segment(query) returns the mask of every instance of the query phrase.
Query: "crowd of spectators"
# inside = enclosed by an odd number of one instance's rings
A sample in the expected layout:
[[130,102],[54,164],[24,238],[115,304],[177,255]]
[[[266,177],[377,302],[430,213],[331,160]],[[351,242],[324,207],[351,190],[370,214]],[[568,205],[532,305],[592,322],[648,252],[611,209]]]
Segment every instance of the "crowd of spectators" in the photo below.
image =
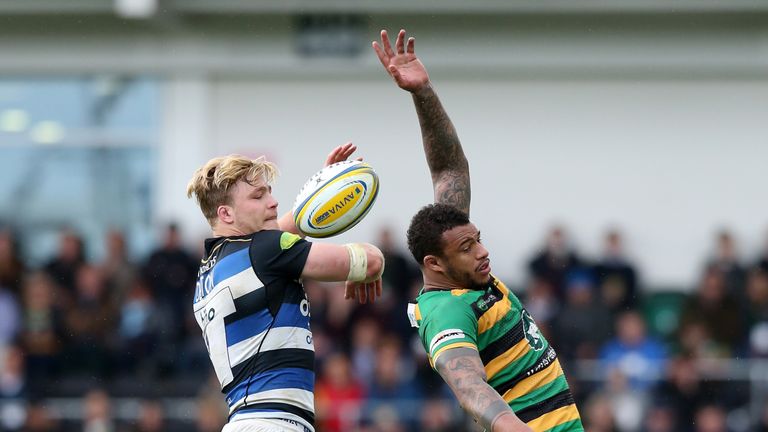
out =
[[[130,260],[125,239],[119,230],[106,233],[106,258],[97,262],[88,259],[82,238],[75,231],[63,230],[57,251],[45,265],[34,268],[24,263],[21,246],[10,228],[0,229],[0,431],[84,431],[88,432],[219,431],[227,415],[190,305],[200,256],[184,247],[177,227],[169,225],[158,248],[142,260]],[[704,266],[695,288],[660,294],[646,290],[635,266],[625,253],[619,231],[608,232],[602,256],[587,258],[572,247],[563,228],[555,227],[529,263],[527,283],[517,293],[558,352],[576,397],[587,429],[591,432],[626,431],[725,432],[768,431],[768,378],[747,360],[768,358],[768,243],[760,258],[741,260],[733,236],[725,230],[716,237],[716,253]],[[316,407],[319,432],[427,432],[472,430],[472,426],[428,361],[403,311],[420,288],[420,271],[408,253],[398,248],[391,232],[383,228],[376,242],[386,256],[383,297],[372,306],[346,301],[338,284],[307,282],[317,360]]]

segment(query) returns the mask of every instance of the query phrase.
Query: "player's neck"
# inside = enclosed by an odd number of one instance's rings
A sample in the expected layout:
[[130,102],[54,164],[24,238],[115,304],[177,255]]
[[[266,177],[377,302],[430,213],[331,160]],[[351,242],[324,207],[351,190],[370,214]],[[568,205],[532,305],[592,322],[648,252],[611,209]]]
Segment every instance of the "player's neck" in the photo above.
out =
[[448,291],[456,289],[466,289],[470,288],[457,283],[451,279],[440,273],[422,272],[423,278],[423,286],[426,291],[441,290],[446,290]]

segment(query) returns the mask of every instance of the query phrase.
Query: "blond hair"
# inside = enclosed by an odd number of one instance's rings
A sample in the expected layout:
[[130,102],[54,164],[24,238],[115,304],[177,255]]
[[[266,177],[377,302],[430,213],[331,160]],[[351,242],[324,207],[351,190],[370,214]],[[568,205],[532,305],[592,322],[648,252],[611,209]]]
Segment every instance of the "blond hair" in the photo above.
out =
[[263,177],[269,185],[273,182],[277,175],[277,168],[273,163],[266,161],[263,156],[252,160],[240,155],[230,155],[212,159],[196,171],[189,182],[187,188],[187,196],[191,198],[193,194],[206,218],[212,227],[217,219],[217,210],[220,205],[231,205],[231,188],[240,180],[252,185]]

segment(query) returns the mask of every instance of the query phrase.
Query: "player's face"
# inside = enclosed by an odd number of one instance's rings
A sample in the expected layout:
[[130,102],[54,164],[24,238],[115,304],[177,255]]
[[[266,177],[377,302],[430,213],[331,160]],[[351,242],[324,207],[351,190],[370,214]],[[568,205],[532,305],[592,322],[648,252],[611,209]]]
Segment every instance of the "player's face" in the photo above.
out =
[[480,233],[473,223],[455,227],[443,233],[442,237],[444,246],[443,253],[446,263],[445,270],[448,277],[461,286],[468,288],[478,288],[488,283],[491,278],[490,274],[491,270],[488,250],[482,244],[480,240]]
[[272,194],[271,186],[264,179],[260,179],[252,184],[242,181],[238,181],[232,189],[232,201],[233,215],[235,220],[234,225],[237,230],[245,234],[249,234],[255,232],[268,229],[279,229],[277,220],[278,216],[277,209],[278,203]]

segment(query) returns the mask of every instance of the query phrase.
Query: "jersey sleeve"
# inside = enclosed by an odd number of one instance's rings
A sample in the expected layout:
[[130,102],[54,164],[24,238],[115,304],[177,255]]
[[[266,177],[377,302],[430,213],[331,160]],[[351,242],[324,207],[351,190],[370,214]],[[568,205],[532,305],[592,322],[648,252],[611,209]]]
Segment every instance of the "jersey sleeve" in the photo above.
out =
[[311,243],[292,233],[274,230],[255,232],[251,245],[250,254],[253,267],[257,274],[266,274],[286,276],[292,279],[300,278],[311,247]]
[[447,350],[455,348],[466,347],[477,350],[477,335],[478,331],[477,320],[470,306],[456,297],[452,297],[436,302],[418,302],[420,319],[419,324],[419,336],[428,355],[433,369],[439,356]]

